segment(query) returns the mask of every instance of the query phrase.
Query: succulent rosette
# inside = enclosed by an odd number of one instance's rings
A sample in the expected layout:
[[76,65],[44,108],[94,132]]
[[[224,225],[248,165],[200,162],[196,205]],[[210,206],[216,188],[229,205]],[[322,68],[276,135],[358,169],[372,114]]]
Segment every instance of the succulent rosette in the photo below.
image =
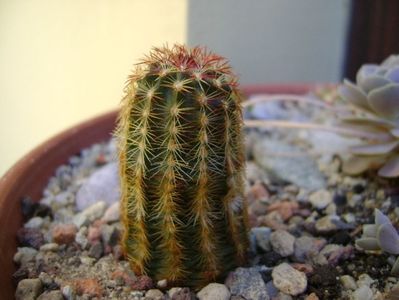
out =
[[367,132],[372,133],[374,138],[369,138],[362,144],[351,149],[352,157],[348,160],[344,166],[345,171],[352,174],[359,174],[371,168],[379,168],[378,174],[383,177],[399,177],[399,55],[390,55],[381,65],[371,64],[366,64],[361,67],[357,73],[355,84],[346,79],[338,90],[340,96],[351,104],[356,108],[357,113],[352,117],[345,116],[341,117],[343,124],[353,129],[360,130]]
[[[399,254],[399,235],[397,231],[390,221],[390,219],[379,210],[375,208],[375,220],[374,224],[367,224],[363,225],[363,234],[361,238],[356,240],[356,245],[360,248],[364,250],[371,251],[384,251],[390,254],[397,255]],[[391,271],[395,275],[399,275],[399,256],[395,262]]]

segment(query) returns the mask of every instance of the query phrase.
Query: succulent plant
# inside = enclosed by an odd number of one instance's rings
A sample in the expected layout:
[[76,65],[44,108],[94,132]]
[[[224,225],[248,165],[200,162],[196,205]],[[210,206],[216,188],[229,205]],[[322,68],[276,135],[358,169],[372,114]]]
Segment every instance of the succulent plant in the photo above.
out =
[[[370,251],[384,251],[390,254],[397,255],[399,254],[399,235],[397,231],[390,221],[390,219],[379,210],[375,208],[375,223],[363,225],[363,234],[361,238],[356,241],[356,245],[360,248]],[[399,257],[398,257],[391,271],[394,275],[399,275]]]
[[199,47],[191,48],[176,45],[172,48],[156,48],[138,65],[134,73],[128,79],[119,120],[118,130],[121,185],[121,213],[124,229],[122,244],[127,259],[136,274],[146,274],[157,280],[167,279],[169,284],[199,287],[211,281],[223,278],[230,270],[244,263],[248,246],[246,205],[243,192],[244,176],[244,156],[243,145],[241,99],[236,80],[225,59]]
[[339,93],[341,97],[351,103],[359,112],[353,117],[343,116],[342,120],[344,124],[353,128],[375,133],[376,138],[367,140],[364,144],[351,148],[352,157],[344,166],[345,171],[353,174],[360,173],[371,168],[379,168],[378,175],[385,177],[399,177],[399,113],[399,55],[390,55],[381,65],[369,64],[363,65],[357,73],[355,84],[347,80],[339,87]]

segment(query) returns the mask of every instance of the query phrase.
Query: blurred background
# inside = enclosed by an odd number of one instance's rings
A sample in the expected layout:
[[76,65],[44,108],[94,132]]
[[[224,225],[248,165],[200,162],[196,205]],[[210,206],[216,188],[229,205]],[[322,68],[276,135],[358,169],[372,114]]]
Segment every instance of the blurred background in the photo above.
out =
[[324,82],[339,82],[344,77],[352,78],[360,65],[365,62],[379,62],[390,53],[399,52],[399,0],[303,0],[299,1],[285,0],[204,0],[200,1],[190,0],[69,0],[0,0],[0,136],[2,140],[0,148],[0,176],[14,163],[31,149],[58,132],[88,118],[118,107],[121,98],[125,80],[136,62],[154,46],[177,43],[205,46],[229,59],[242,84]]

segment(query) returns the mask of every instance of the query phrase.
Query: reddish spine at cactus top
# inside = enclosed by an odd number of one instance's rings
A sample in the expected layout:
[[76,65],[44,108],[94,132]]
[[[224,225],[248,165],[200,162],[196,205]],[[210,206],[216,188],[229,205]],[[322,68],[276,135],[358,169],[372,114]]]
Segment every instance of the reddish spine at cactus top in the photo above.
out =
[[156,280],[167,279],[169,284],[200,287],[211,281],[220,280],[231,270],[244,263],[248,244],[246,205],[244,197],[244,152],[243,145],[241,99],[236,80],[225,59],[198,47],[190,49],[183,46],[175,46],[171,48],[156,48],[139,64],[127,82],[118,129],[120,170],[122,194],[121,199],[121,212],[124,229],[122,244],[126,257],[136,274],[147,274]]

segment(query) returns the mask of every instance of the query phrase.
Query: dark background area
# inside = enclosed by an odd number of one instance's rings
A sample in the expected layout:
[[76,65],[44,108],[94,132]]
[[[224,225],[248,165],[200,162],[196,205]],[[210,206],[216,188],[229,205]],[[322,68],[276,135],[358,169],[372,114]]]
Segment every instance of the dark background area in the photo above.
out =
[[352,0],[351,7],[351,13],[347,37],[347,46],[344,65],[343,77],[354,80],[357,71],[362,64],[367,63],[379,63],[391,54],[399,53],[399,0]]

